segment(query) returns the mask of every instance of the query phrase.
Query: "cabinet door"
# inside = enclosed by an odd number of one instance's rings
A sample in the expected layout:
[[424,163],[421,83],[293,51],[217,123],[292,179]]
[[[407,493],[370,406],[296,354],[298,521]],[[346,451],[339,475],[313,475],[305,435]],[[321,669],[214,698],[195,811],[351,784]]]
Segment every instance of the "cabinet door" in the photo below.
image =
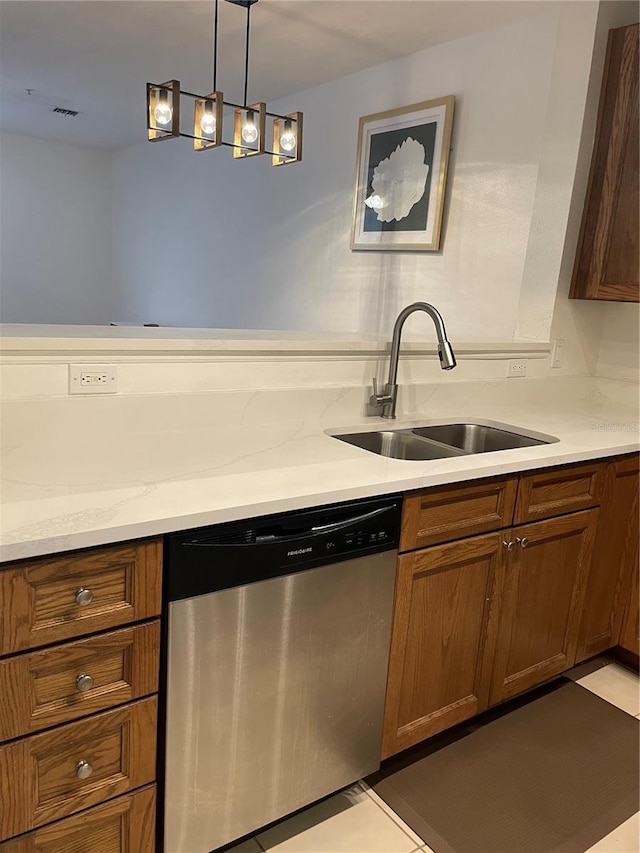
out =
[[638,505],[639,474],[638,469],[638,454],[608,463],[606,481],[601,507],[593,558],[587,582],[585,601],[576,660],[580,661],[611,648],[617,643],[634,567],[637,560],[639,526]]
[[640,655],[639,591],[638,550],[636,549],[633,572],[631,577],[619,640],[619,645],[636,655]]
[[570,296],[576,298],[637,302],[639,298],[639,232],[638,175],[639,171],[638,134],[638,24],[610,31],[591,168]]
[[514,528],[510,534],[517,547],[508,555],[497,645],[492,680],[491,703],[497,703],[550,678],[572,666],[575,661],[580,617],[587,574],[591,560],[599,510],[594,509]]
[[389,756],[478,713],[488,705],[491,663],[495,647],[496,614],[499,609],[497,593],[504,564],[503,535],[494,533],[429,548],[399,557],[383,742],[383,757]]

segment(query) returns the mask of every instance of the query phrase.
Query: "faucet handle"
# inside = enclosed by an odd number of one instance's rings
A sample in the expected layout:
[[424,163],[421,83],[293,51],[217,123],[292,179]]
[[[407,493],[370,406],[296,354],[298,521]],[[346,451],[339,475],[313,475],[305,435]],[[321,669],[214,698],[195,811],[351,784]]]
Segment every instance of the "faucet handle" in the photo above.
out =
[[369,401],[371,406],[378,408],[391,403],[393,400],[392,396],[387,393],[388,386],[385,385],[382,393],[380,393],[376,377],[373,377],[372,384],[373,382],[373,393],[370,397]]

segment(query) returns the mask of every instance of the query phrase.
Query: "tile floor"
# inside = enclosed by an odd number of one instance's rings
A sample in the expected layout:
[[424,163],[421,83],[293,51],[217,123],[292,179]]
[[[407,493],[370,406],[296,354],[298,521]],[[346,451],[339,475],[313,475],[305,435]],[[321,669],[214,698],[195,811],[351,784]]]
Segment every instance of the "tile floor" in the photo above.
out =
[[[363,781],[328,799],[234,847],[228,853],[328,853],[434,853]],[[640,720],[640,681],[635,674],[616,663],[608,664],[580,679],[576,682]],[[589,853],[638,853],[640,849],[640,816],[636,814],[591,848]]]

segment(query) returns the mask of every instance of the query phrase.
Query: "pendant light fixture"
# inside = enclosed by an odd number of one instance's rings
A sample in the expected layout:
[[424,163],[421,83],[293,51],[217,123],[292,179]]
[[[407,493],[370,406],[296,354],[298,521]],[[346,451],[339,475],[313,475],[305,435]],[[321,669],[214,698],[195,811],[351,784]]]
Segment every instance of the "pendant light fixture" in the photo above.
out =
[[[270,153],[273,165],[301,162],[302,154],[303,113],[295,112],[283,116],[268,111],[264,102],[247,104],[248,92],[251,7],[259,0],[225,0],[229,3],[246,8],[246,22],[244,88],[243,104],[238,104],[224,100],[224,94],[217,90],[217,53],[219,0],[214,0],[213,41],[213,76],[211,93],[202,95],[180,90],[180,81],[172,80],[159,84],[147,83],[147,122],[148,140],[154,142],[177,137],[192,138],[194,150],[200,151],[223,146],[233,147],[233,157],[237,159]],[[181,131],[181,99],[190,99],[193,103],[193,120],[192,133]],[[223,140],[223,124],[225,107],[233,111],[233,141]],[[267,148],[267,123],[272,123],[271,149]]]

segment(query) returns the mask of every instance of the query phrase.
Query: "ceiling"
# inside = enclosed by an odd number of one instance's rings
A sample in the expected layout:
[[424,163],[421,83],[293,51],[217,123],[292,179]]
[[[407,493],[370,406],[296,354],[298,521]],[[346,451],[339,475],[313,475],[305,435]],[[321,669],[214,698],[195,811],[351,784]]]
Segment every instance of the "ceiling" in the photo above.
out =
[[[146,139],[144,116],[145,83],[177,78],[185,89],[204,94],[211,89],[213,0],[1,0],[0,5],[0,130],[113,149]],[[252,7],[250,100],[272,100],[428,47],[508,23],[540,11],[551,0],[296,0],[262,0]],[[241,100],[246,12],[241,7],[224,2],[220,4],[218,86],[229,100]],[[77,118],[64,117],[51,111],[54,106],[81,111]]]

